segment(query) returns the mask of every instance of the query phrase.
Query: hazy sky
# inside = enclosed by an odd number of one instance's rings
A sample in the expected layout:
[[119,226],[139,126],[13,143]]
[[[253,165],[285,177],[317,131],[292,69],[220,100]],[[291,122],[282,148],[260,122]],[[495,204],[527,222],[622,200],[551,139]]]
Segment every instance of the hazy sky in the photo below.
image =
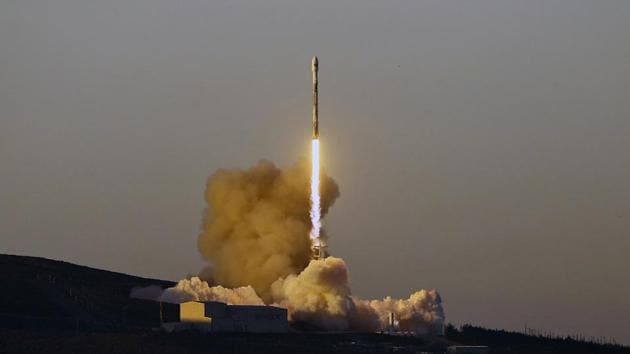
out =
[[196,247],[206,177],[219,167],[247,167],[263,157],[287,166],[310,149],[310,58],[316,53],[320,59],[320,107],[323,163],[340,185],[342,195],[326,220],[332,252],[349,262],[354,293],[364,297],[406,296],[416,288],[436,288],[442,293],[448,321],[522,330],[524,326],[557,332],[613,337],[630,344],[630,1],[622,0],[318,1],[98,0],[3,0],[0,7],[0,252],[40,256],[145,276],[173,279],[198,271],[202,265]]

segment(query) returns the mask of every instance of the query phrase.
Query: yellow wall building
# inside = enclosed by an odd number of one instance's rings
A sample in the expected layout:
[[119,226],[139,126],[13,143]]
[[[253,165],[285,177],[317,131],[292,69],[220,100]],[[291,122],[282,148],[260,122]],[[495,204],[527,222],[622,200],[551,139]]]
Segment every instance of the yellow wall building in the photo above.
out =
[[205,311],[205,307],[204,303],[198,302],[191,302],[180,303],[180,322],[206,323],[210,324],[213,320],[209,317],[206,317]]

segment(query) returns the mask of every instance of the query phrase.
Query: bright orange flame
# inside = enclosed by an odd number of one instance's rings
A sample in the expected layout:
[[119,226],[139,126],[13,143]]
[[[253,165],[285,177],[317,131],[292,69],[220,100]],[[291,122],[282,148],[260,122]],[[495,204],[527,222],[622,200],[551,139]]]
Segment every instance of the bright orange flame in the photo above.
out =
[[312,226],[310,237],[314,245],[319,245],[320,241],[319,239],[321,226],[320,197],[319,191],[320,177],[319,144],[319,139],[312,139],[312,163],[311,186],[311,193],[310,200],[311,204],[310,215]]

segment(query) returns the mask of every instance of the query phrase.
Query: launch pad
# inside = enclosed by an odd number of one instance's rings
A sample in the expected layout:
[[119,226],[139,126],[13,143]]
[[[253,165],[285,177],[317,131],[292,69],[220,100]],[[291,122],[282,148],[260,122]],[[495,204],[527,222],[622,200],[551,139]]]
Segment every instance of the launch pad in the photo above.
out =
[[329,256],[327,250],[327,246],[321,239],[319,244],[313,244],[311,248],[311,259],[314,260],[321,260],[326,258]]

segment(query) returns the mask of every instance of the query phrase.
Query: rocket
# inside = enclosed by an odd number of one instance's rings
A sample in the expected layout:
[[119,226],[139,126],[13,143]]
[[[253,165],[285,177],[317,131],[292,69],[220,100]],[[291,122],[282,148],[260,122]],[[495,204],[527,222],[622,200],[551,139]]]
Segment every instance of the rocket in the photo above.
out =
[[313,132],[312,139],[319,139],[319,131],[318,108],[318,59],[316,55],[312,59],[312,118]]

